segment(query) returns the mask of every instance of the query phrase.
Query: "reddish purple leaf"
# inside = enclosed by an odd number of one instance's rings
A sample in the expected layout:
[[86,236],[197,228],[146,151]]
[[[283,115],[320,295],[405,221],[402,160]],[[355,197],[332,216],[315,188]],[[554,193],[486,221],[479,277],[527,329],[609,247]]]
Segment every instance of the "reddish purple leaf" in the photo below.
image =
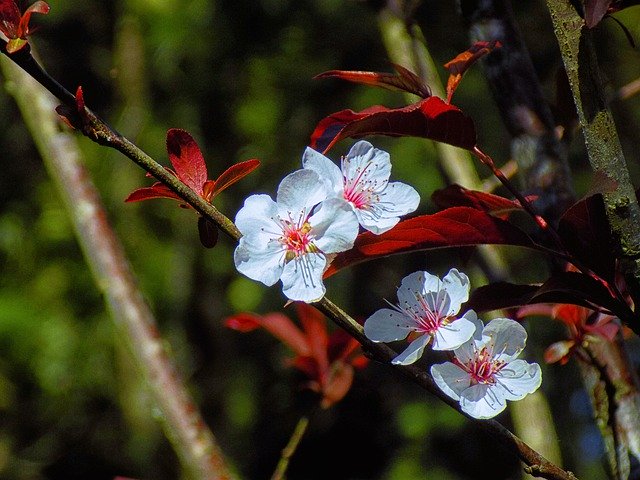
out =
[[469,49],[461,53],[444,65],[444,66],[450,73],[447,84],[447,103],[450,103],[451,99],[461,80],[465,72],[480,58],[493,50],[502,46],[499,41],[477,41]]
[[481,312],[511,308],[538,303],[562,303],[582,306],[594,310],[603,310],[614,314],[624,321],[633,320],[633,313],[625,303],[617,301],[602,283],[590,276],[577,272],[560,272],[552,276],[542,285],[518,285],[505,282],[498,282],[475,289],[471,294],[469,299],[464,305],[464,310],[472,309],[477,312]]
[[426,138],[471,150],[476,144],[476,133],[473,121],[454,106],[446,103],[440,98],[432,96],[409,106],[393,109],[382,106],[374,106],[359,112],[348,110],[337,112],[321,120],[312,134],[310,146],[316,150],[326,153],[335,143],[344,138],[358,138],[370,135],[409,136]]
[[[506,220],[511,212],[524,210],[517,200],[511,200],[498,195],[477,191],[470,190],[456,184],[452,184],[442,189],[435,191],[432,195],[432,201],[441,208],[447,208],[455,206],[467,206],[490,214]],[[528,200],[532,200],[531,196]]]
[[374,259],[400,253],[448,247],[472,246],[484,244],[498,244],[522,246],[537,249],[541,248],[525,233],[514,225],[476,209],[468,207],[453,207],[431,215],[424,215],[402,221],[391,230],[380,235],[375,235],[369,232],[359,234],[352,249],[337,255],[325,273],[325,278],[348,266]]
[[228,168],[214,181],[207,181],[203,189],[204,191],[204,197],[209,201],[218,194],[250,173],[257,168],[260,164],[259,160],[255,159],[251,159],[246,161],[240,162],[233,165]]
[[608,282],[614,283],[616,258],[614,254],[615,250],[611,240],[610,231],[603,200],[602,195],[596,194],[580,201],[573,205],[564,213],[559,222],[558,231],[564,245],[568,252]]
[[156,182],[153,186],[140,188],[132,192],[125,200],[125,202],[132,202],[158,198],[168,198],[180,201],[184,201],[180,197],[163,184]]
[[170,129],[167,133],[166,145],[170,160],[179,179],[197,193],[198,195],[203,196],[203,187],[208,178],[206,165],[201,152],[197,144],[191,135],[186,131],[179,129]]
[[391,90],[408,92],[419,96],[423,98],[427,98],[431,96],[431,92],[428,86],[415,74],[409,70],[397,64],[393,65],[398,74],[383,73],[363,71],[353,71],[333,70],[321,73],[315,77],[315,79],[332,78],[337,78],[355,83],[379,87]]
[[0,0],[0,30],[9,40],[6,46],[7,53],[13,53],[19,50],[27,44],[26,38],[31,32],[29,27],[29,23],[32,13],[38,13],[45,14],[49,12],[50,8],[46,2],[39,0],[29,6],[22,15],[15,0]]
[[21,18],[21,13],[17,5],[15,0],[0,0],[0,30],[7,38],[11,39],[18,38],[18,28]]

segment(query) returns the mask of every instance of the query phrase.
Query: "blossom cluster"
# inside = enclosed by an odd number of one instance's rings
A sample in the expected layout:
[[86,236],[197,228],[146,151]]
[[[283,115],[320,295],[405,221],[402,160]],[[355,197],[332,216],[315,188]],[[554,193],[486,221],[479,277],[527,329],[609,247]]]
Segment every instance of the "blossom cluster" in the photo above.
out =
[[249,196],[236,216],[235,222],[242,235],[234,254],[234,261],[237,271],[270,287],[281,279],[283,286],[283,292],[290,300],[310,303],[320,300],[326,292],[322,279],[331,255],[351,249],[361,227],[375,234],[384,233],[395,226],[403,215],[413,212],[418,206],[420,199],[416,189],[399,182],[389,182],[391,167],[389,154],[374,147],[366,141],[358,141],[342,159],[341,167],[320,153],[310,148],[305,149],[302,161],[302,168],[286,176],[279,185],[275,201],[268,195],[261,194]]
[[452,350],[452,361],[432,366],[430,370],[435,382],[444,393],[458,401],[463,412],[475,418],[482,419],[492,418],[505,409],[507,400],[519,400],[538,389],[541,383],[540,365],[517,358],[524,348],[527,336],[526,331],[517,321],[506,318],[496,318],[484,326],[472,309],[458,316],[462,305],[469,297],[469,279],[464,273],[452,268],[442,280],[424,271],[414,272],[403,279],[397,293],[398,305],[378,310],[365,321],[364,330],[366,336],[376,342],[389,342],[405,339],[410,335],[414,338],[406,349],[391,361],[395,364],[407,365],[416,362],[422,355],[427,345],[431,343],[434,350]]

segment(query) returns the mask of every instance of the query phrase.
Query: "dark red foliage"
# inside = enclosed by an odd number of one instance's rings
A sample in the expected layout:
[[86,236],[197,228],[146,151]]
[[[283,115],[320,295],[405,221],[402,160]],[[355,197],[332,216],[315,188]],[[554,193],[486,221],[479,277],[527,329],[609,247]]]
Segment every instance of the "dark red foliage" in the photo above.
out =
[[[447,208],[455,206],[467,206],[475,209],[480,210],[505,220],[515,211],[523,211],[523,208],[517,200],[511,200],[498,195],[478,191],[470,190],[456,184],[452,184],[442,189],[435,191],[432,195],[432,199],[436,205],[442,208]],[[536,197],[531,196],[526,199],[532,202]]]
[[29,25],[31,14],[36,13],[47,14],[50,9],[49,5],[45,2],[41,0],[37,1],[27,8],[22,15],[15,0],[0,0],[0,30],[9,40],[6,47],[7,53],[13,53],[24,47],[27,43],[26,37],[31,33]]
[[380,235],[367,232],[358,235],[353,248],[336,256],[325,273],[325,278],[348,266],[374,259],[400,253],[448,247],[474,246],[484,244],[498,244],[522,246],[536,249],[541,248],[525,233],[517,227],[486,212],[469,207],[453,207],[433,214],[420,216],[399,222],[394,228]]
[[471,150],[476,144],[476,131],[473,121],[456,107],[446,103],[440,98],[432,96],[409,106],[394,109],[378,105],[370,107],[360,112],[345,110],[337,112],[321,120],[312,134],[310,147],[325,153],[339,141],[345,138],[358,138],[370,135],[409,136],[426,138]]
[[567,251],[584,265],[611,284],[614,282],[616,260],[602,195],[596,194],[578,202],[568,209],[561,218],[559,223],[558,232]]
[[[188,132],[180,129],[170,129],[167,133],[166,144],[169,158],[174,170],[170,171],[175,174],[177,178],[208,202],[225,189],[245,176],[258,167],[260,162],[256,159],[247,160],[233,165],[226,170],[215,180],[208,180],[207,168],[202,154],[196,142]],[[134,191],[124,201],[131,202],[157,198],[169,198],[182,202],[184,200],[162,183],[157,182],[150,187],[141,188]]]
[[328,78],[337,78],[356,83],[379,87],[396,91],[403,91],[417,95],[423,98],[427,98],[431,96],[431,92],[428,86],[415,74],[409,70],[394,63],[394,67],[398,74],[362,71],[351,71],[333,70],[322,73],[313,78],[319,79]]
[[601,282],[588,275],[578,272],[569,271],[555,274],[541,285],[518,285],[505,282],[498,282],[477,288],[472,292],[468,301],[464,306],[465,310],[472,309],[479,312],[519,307],[530,304],[541,303],[558,303],[578,305],[594,310],[612,314],[624,321],[628,321],[634,318],[633,313],[626,303],[621,302],[612,296],[608,288]]
[[227,318],[225,322],[227,327],[243,332],[249,332],[260,327],[264,328],[290,348],[296,354],[287,363],[305,374],[308,379],[307,387],[321,395],[321,407],[327,408],[342,399],[348,392],[353,382],[354,368],[362,368],[367,364],[367,360],[359,351],[359,343],[341,329],[329,334],[325,318],[315,307],[299,302],[295,302],[297,313],[302,329],[282,313],[274,312],[264,315],[258,315],[251,313],[241,313]]

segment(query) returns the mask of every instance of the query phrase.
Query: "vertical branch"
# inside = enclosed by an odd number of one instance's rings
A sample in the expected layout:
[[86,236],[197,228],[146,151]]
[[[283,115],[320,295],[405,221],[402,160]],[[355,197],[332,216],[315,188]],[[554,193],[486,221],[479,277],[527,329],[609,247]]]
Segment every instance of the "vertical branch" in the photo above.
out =
[[631,180],[611,112],[608,108],[591,34],[569,0],[547,0],[554,28],[576,106],[579,120],[583,133],[590,163],[595,173],[615,181],[616,187],[613,191],[604,193],[606,212],[618,251],[620,262],[628,287],[636,305],[640,304],[640,209]]
[[103,292],[115,322],[127,343],[156,404],[161,412],[164,430],[186,469],[195,478],[201,480],[208,479],[223,480],[235,478],[229,469],[212,433],[205,424],[167,352],[157,329],[154,317],[137,286],[121,246],[109,224],[98,194],[86,171],[79,161],[78,148],[73,137],[59,130],[59,120],[55,112],[56,103],[35,81],[6,59],[2,59],[1,65],[10,89],[18,104],[51,176],[54,180],[66,204],[80,243],[97,285]]
[[[606,214],[617,246],[621,269],[635,305],[640,301],[640,210],[611,113],[608,109],[591,34],[569,0],[546,0],[574,99],[590,162],[594,172],[614,181],[616,186],[613,191],[604,193]],[[583,375],[593,406],[597,423],[603,436],[612,475],[617,479],[628,479],[633,461],[640,462],[640,431],[637,419],[640,418],[640,396],[637,379],[631,370],[622,339],[619,335],[614,342],[600,342],[587,347],[591,362],[583,368]]]

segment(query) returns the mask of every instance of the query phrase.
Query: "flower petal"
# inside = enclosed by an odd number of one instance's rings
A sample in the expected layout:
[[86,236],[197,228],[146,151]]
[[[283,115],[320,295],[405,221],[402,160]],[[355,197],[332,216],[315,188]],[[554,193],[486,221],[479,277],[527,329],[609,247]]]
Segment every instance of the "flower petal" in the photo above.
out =
[[519,400],[523,398],[527,395],[536,391],[541,386],[541,371],[540,366],[536,363],[529,363],[521,359],[516,359],[507,365],[499,372],[495,376],[497,382],[496,386],[503,390],[502,394],[506,400]]
[[458,366],[450,362],[445,362],[445,363],[433,365],[430,370],[434,381],[443,392],[455,400],[459,400],[461,393],[470,386],[471,380],[468,373]]
[[475,353],[480,349],[483,344],[482,339],[482,333],[484,326],[482,322],[473,310],[469,310],[460,318],[470,321],[475,326],[475,330],[471,338],[456,349],[455,349],[454,353],[457,359],[463,364],[467,364],[475,358]]
[[381,191],[386,186],[391,172],[390,154],[380,149],[374,148],[372,144],[366,141],[360,141],[354,144],[342,162],[342,173],[345,178],[355,180],[360,178],[363,181],[376,183]]
[[471,339],[476,329],[476,325],[472,322],[463,317],[454,321],[449,324],[439,327],[434,334],[434,341],[432,346],[433,350],[454,350]]
[[234,264],[239,272],[252,279],[263,283],[268,286],[275,284],[281,276],[283,269],[283,264],[282,260],[284,253],[281,245],[275,241],[264,243],[259,239],[255,242],[253,237],[244,236],[240,238],[239,243],[234,252]]
[[422,355],[425,348],[431,339],[431,335],[423,334],[410,343],[408,347],[399,355],[392,360],[392,364],[398,365],[408,365],[417,361]]
[[283,285],[283,292],[290,300],[307,302],[308,303],[320,300],[324,295],[326,290],[322,281],[322,274],[326,265],[326,258],[323,254],[308,253],[288,262],[284,267],[281,277]]
[[450,300],[449,311],[445,313],[448,315],[455,315],[459,311],[462,304],[467,301],[469,297],[470,283],[468,276],[454,268],[452,268],[442,280],[442,287],[449,294]]
[[502,361],[508,362],[517,357],[524,348],[526,343],[527,333],[523,326],[514,320],[506,318],[497,318],[492,320],[484,327],[483,334],[483,339],[489,347],[493,354],[494,359]]
[[265,234],[269,238],[277,238],[281,233],[281,227],[273,221],[277,216],[278,211],[277,204],[268,195],[262,194],[257,195],[252,195],[246,199],[243,206],[236,215],[235,222],[236,226],[244,236]]
[[501,395],[501,391],[491,385],[485,384],[476,384],[464,390],[460,395],[460,404],[463,411],[474,418],[481,419],[486,419],[494,417],[503,411],[506,406],[506,401]]
[[356,208],[355,210],[361,225],[366,229],[377,235],[384,233],[394,227],[399,222],[400,217],[416,210],[420,200],[418,192],[411,186],[398,182],[394,182],[388,184],[384,190],[379,195],[379,201],[374,202],[367,208]]
[[344,190],[343,178],[340,169],[335,163],[325,156],[318,152],[308,147],[307,147],[303,155],[302,162],[303,168],[315,171],[320,177],[324,181],[328,182],[331,187],[331,191],[342,198],[342,194]]
[[418,305],[417,294],[423,295],[429,291],[438,291],[440,283],[441,283],[439,278],[425,271],[417,271],[403,278],[400,286],[397,292],[399,304],[402,309],[405,305],[416,306]]
[[342,252],[352,248],[359,230],[359,226],[355,215],[349,205],[343,200],[332,198],[321,203],[319,210],[308,220],[312,227],[312,232],[316,237],[313,243],[325,254]]
[[278,188],[276,200],[278,204],[280,212],[284,214],[292,214],[296,219],[304,211],[303,216],[308,215],[313,207],[327,198],[328,194],[326,186],[315,171],[309,170],[298,170],[284,177]]
[[397,311],[388,308],[384,308],[377,311],[366,320],[364,324],[364,332],[366,337],[375,342],[389,342],[399,340],[406,338],[410,331],[415,329],[415,322],[409,317]]

